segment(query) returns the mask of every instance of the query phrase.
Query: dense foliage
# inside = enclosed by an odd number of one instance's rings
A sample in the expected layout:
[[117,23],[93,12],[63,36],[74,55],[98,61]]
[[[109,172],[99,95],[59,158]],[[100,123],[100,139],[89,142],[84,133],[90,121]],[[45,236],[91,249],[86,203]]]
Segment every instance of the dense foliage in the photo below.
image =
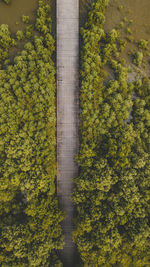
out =
[[82,39],[81,67],[80,76],[80,150],[77,158],[79,163],[79,176],[74,179],[76,186],[73,195],[73,200],[77,208],[76,228],[73,234],[73,239],[77,246],[85,267],[86,266],[116,266],[125,267],[132,266],[137,267],[148,266],[149,262],[148,247],[148,239],[149,235],[148,226],[148,202],[149,198],[148,191],[150,172],[150,82],[148,78],[139,79],[131,84],[128,80],[128,74],[129,70],[123,64],[118,52],[122,50],[123,44],[118,32],[114,29],[108,33],[104,33],[103,26],[105,19],[104,13],[108,4],[108,0],[97,0],[89,14],[89,19],[85,26],[81,31]]
[[11,47],[19,42],[12,38],[7,25],[0,25],[0,63],[1,63],[0,76],[0,181],[1,185],[0,190],[0,266],[15,266],[62,266],[57,256],[57,251],[63,247],[63,237],[60,223],[63,218],[63,214],[58,208],[58,203],[55,192],[56,162],[56,134],[55,129],[56,125],[55,102],[55,70],[52,57],[55,47],[54,41],[51,32],[51,20],[49,17],[50,6],[39,0],[39,6],[37,11],[36,26],[34,35],[30,42],[26,42],[23,49],[14,59],[12,65],[9,60]]

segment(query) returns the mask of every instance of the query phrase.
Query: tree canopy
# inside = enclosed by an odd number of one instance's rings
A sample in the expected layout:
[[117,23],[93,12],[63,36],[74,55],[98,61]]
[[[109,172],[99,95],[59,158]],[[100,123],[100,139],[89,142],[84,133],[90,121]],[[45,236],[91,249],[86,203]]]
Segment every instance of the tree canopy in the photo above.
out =
[[150,149],[149,145],[150,137],[150,104],[149,100],[150,88],[150,82],[148,78],[139,79],[132,83],[128,81],[128,74],[129,70],[122,62],[119,52],[122,44],[119,33],[115,28],[110,32],[105,32],[103,27],[105,20],[105,10],[108,4],[108,0],[97,0],[90,11],[88,20],[81,32],[82,41],[81,54],[80,85],[80,150],[77,158],[79,165],[79,176],[74,179],[75,185],[74,193],[72,197],[77,211],[77,215],[75,219],[76,227],[73,233],[73,239],[77,246],[83,262],[85,266],[122,266],[127,267],[131,266],[140,267],[148,266],[149,259],[148,248],[149,229],[148,190],[150,171]]
[[55,48],[55,43],[51,33],[51,29],[50,6],[39,0],[39,4],[37,12],[36,24],[32,38],[28,41],[26,40],[23,50],[19,52],[14,58],[12,64],[9,60],[11,47],[18,44],[21,34],[17,32],[17,39],[12,38],[7,25],[0,25],[0,61],[1,65],[0,72],[0,175],[1,184],[0,191],[0,263],[1,267],[8,266],[62,266],[58,256],[58,250],[63,248],[63,238],[61,226],[61,222],[64,217],[63,212],[59,210],[55,187],[57,170],[56,165],[56,102],[55,67],[52,58]]

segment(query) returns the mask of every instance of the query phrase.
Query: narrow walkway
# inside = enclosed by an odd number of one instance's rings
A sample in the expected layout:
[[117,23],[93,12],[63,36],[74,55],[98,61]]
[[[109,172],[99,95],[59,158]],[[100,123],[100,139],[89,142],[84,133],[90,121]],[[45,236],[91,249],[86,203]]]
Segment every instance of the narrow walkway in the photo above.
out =
[[56,16],[57,26],[57,157],[58,167],[57,186],[57,190],[61,207],[66,213],[66,218],[63,224],[63,228],[65,236],[65,246],[62,255],[64,259],[64,267],[73,267],[74,246],[72,240],[73,220],[73,205],[70,198],[72,193],[73,185],[72,178],[76,176],[78,172],[78,168],[74,158],[78,151],[78,96],[79,80],[78,76],[79,62],[79,0],[57,0],[57,12]]

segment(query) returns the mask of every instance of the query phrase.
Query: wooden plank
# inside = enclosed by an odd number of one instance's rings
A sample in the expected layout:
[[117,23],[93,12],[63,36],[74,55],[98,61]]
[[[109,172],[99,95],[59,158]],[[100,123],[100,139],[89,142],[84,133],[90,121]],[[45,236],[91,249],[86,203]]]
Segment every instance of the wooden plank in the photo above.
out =
[[74,245],[72,241],[73,219],[73,204],[70,199],[73,188],[72,178],[76,176],[78,172],[78,167],[75,161],[75,156],[78,152],[78,115],[79,109],[78,104],[79,92],[79,79],[78,75],[79,69],[79,0],[57,0],[56,16],[57,24],[57,161],[58,165],[57,186],[57,192],[60,202],[60,206],[66,213],[66,218],[63,223],[63,229],[65,237],[65,245],[61,254],[64,259],[65,265],[63,266],[73,266]]

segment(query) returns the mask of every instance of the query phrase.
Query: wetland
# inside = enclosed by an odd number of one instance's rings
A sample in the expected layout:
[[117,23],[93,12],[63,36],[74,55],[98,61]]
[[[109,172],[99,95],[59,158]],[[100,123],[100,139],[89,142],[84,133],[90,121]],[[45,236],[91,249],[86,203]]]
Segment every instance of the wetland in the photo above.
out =
[[[112,31],[110,30],[115,29],[120,32],[121,39],[127,44],[124,50],[120,52],[120,56],[124,61],[124,65],[131,68],[131,72],[129,74],[129,81],[132,82],[136,79],[136,76],[141,77],[145,76],[148,77],[150,76],[150,72],[149,68],[150,60],[149,48],[150,38],[150,18],[149,14],[150,6],[150,0],[144,0],[142,1],[138,0],[110,0],[105,14],[106,18],[104,26],[104,30],[106,33]],[[22,23],[22,15],[29,16],[31,24],[35,24],[36,14],[38,6],[38,0],[11,0],[11,4],[7,5],[0,0],[0,24],[7,24],[12,35],[15,36],[16,32],[19,30],[25,31],[26,24]],[[80,0],[80,27],[84,27],[85,22],[87,21],[88,15],[92,4],[96,0]],[[52,34],[55,40],[56,38],[56,1],[53,0],[49,1],[47,0],[46,2],[50,3],[51,7],[52,23]],[[13,59],[15,55],[21,51],[26,41],[22,41],[16,47],[11,48],[10,56]],[[114,78],[113,74],[107,65],[105,70],[108,72],[109,80]],[[129,122],[134,118],[131,116],[125,121]],[[81,263],[76,262],[75,266],[79,267]],[[42,68],[43,78],[44,74],[45,70],[46,69]],[[55,63],[55,58],[54,60],[55,54],[51,57]],[[90,100],[92,94],[88,96]],[[140,48],[145,46],[146,43],[146,48]],[[78,261],[78,254],[76,258]],[[21,78],[21,72],[19,75]],[[94,118],[95,114],[94,114],[92,119]],[[31,62],[32,67],[33,62]],[[120,108],[120,113],[122,112]],[[94,124],[93,128],[96,126]],[[97,98],[94,99],[97,101]],[[103,118],[104,121],[106,118]],[[91,104],[90,102],[89,108]],[[131,109],[132,114],[132,106]],[[106,116],[107,118],[107,111]],[[117,141],[116,146],[117,148]],[[81,46],[82,49],[82,43]],[[15,71],[14,74],[15,77]],[[111,139],[110,142],[111,145]]]

